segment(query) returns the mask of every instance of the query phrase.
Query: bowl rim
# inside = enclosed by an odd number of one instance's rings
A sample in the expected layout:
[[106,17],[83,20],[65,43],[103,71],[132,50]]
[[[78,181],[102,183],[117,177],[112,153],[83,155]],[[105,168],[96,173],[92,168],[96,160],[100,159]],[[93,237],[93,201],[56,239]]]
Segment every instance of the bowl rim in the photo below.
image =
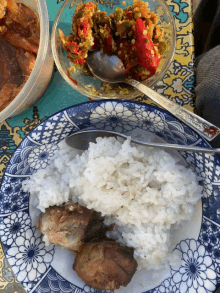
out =
[[[85,105],[91,105],[94,103],[103,103],[107,104],[108,102],[113,103],[121,103],[125,105],[125,107],[127,103],[130,104],[137,106],[143,106],[148,107],[152,110],[153,109],[158,111],[164,114],[170,115],[180,123],[184,125],[186,126],[184,127],[191,129],[194,133],[198,135],[199,139],[206,143],[207,144],[207,148],[213,148],[210,143],[209,141],[208,141],[203,137],[198,134],[195,130],[173,115],[172,113],[165,109],[158,106],[159,105],[145,103],[144,101],[121,99],[115,98],[117,99],[107,98],[109,99],[101,100],[103,99],[95,100],[90,100],[79,103],[73,104],[64,108],[60,109],[48,116],[32,129],[22,140],[16,147],[15,151],[12,155],[13,157],[16,152],[21,146],[24,140],[33,133],[34,133],[39,126],[46,121],[50,120],[53,117],[61,113],[62,112],[63,113],[73,108],[81,107]],[[5,172],[3,173],[2,182],[6,174],[7,175],[8,175],[7,171],[8,165],[7,164]],[[215,153],[214,155],[219,157],[220,160],[220,155],[219,155]],[[11,161],[11,157],[9,161]]]
[[[29,94],[32,90],[41,72],[41,68],[42,68],[46,58],[47,52],[50,43],[49,36],[50,38],[49,29],[49,18],[46,0],[35,0],[37,4],[37,14],[39,18],[40,24],[40,41],[36,61],[34,67],[27,81],[17,96],[11,101],[9,105],[0,112],[0,122],[12,116],[15,111],[20,107],[20,105],[24,103]],[[20,0],[20,2],[26,2],[21,0]]]
[[[126,106],[127,104],[139,106],[141,105],[149,109],[158,110],[162,113],[166,113],[167,115],[172,116],[177,120],[178,120],[181,125],[185,124],[177,118],[172,115],[171,113],[164,109],[158,107],[158,106],[150,104],[147,104],[143,102],[126,100],[113,99],[109,99],[107,100],[102,100],[88,101],[77,104],[72,105],[57,111],[46,118],[46,120],[41,121],[41,123],[33,129],[31,131],[20,143],[17,147],[13,155],[10,159],[8,166],[6,168],[6,172],[8,169],[9,165],[12,160],[12,157],[15,156],[16,152],[22,147],[22,144],[24,144],[24,140],[28,140],[31,136],[32,132],[33,134],[39,126],[45,123],[51,119],[51,118],[56,116],[60,113],[66,114],[64,113],[69,109],[73,109],[80,108],[85,105],[94,104],[95,104],[99,105],[103,103],[107,104],[109,101],[113,103],[121,103],[125,105]],[[3,178],[2,179],[2,183],[9,175],[10,177],[10,173],[4,172]],[[207,147],[209,146],[209,142],[208,142],[203,138],[198,135],[198,138],[201,138],[203,142],[207,143]],[[29,216],[30,214],[30,206],[27,206],[28,212]],[[45,277],[41,278],[39,283],[36,284],[42,284],[43,278]],[[186,126],[187,130],[189,128],[194,132],[193,128],[192,130],[187,124]],[[3,245],[3,249],[5,253],[6,252],[4,243]],[[154,289],[158,287],[153,285],[151,289]],[[56,271],[58,271],[54,267],[50,264],[51,267]],[[77,287],[77,285],[73,283],[73,281],[70,283]],[[36,147],[39,147],[38,143],[36,143]],[[23,285],[23,281],[19,283],[21,283],[22,287]],[[65,281],[70,282],[66,278]],[[158,285],[162,285],[163,281]],[[147,292],[151,292],[150,288]],[[183,241],[188,240],[186,239],[182,239]],[[32,222],[32,229],[33,227],[34,226]],[[212,155],[216,157],[216,154]],[[202,217],[201,219],[201,225],[202,223]],[[199,230],[200,232],[201,230],[201,226]],[[46,130],[40,130],[42,131],[40,132],[44,131]],[[203,208],[202,212],[202,214],[204,210]],[[1,235],[0,239],[3,236]],[[14,269],[11,270],[14,272]],[[191,237],[191,239],[195,239],[193,238]],[[79,288],[82,289],[82,287]],[[165,280],[167,279],[166,277]]]
[[[74,89],[80,93],[92,99],[118,99],[117,94],[113,97],[102,95],[99,96],[95,94],[86,92],[83,87],[77,85],[69,78],[67,74],[64,70],[59,59],[59,55],[56,44],[57,43],[56,38],[58,23],[61,15],[64,10],[73,0],[65,0],[58,12],[56,16],[52,27],[51,40],[51,44],[52,52],[56,66],[61,75],[68,84]],[[172,32],[172,37],[171,41],[172,49],[169,54],[169,60],[164,68],[153,82],[149,82],[149,79],[142,83],[151,88],[163,78],[170,65],[173,60],[175,54],[176,48],[176,26],[174,17],[169,7],[164,0],[162,0],[161,5],[168,15],[169,21],[171,22]],[[131,95],[130,93],[119,100],[130,100],[140,96],[141,92],[134,88],[134,91]],[[142,0],[146,2],[148,0]]]

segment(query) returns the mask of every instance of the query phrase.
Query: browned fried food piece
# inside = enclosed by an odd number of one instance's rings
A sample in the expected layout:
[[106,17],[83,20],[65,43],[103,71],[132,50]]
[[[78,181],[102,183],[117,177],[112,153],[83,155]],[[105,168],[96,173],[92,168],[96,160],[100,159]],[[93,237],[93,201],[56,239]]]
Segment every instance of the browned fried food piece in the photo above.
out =
[[16,57],[16,49],[5,41],[4,39],[0,39],[0,90],[4,82],[5,83],[14,83],[18,84],[18,86],[22,84],[24,79]]
[[21,90],[24,86],[26,83],[28,79],[28,77],[25,77],[23,83],[19,86],[13,89],[12,97],[11,98],[13,99],[19,94]]
[[14,90],[16,90],[18,87],[18,85],[16,84],[5,83],[0,91],[0,111],[1,111],[11,102],[13,98]]
[[7,4],[7,0],[0,0],[0,19],[1,19],[5,16]]
[[28,40],[30,39],[21,36],[20,34],[13,30],[7,30],[7,31],[4,35],[4,39],[13,46],[17,48],[21,48],[31,53],[36,55],[38,51],[38,45],[35,44],[30,41]]
[[121,286],[127,286],[134,274],[137,268],[137,263],[133,256],[133,249],[125,246],[120,246],[118,243],[109,241],[101,241],[103,242],[90,243],[84,244],[80,252],[76,256],[73,268],[81,279],[90,286],[100,290],[108,290],[112,291],[117,289]]
[[17,3],[13,0],[12,3],[13,9],[9,9],[8,14],[7,12],[6,23],[7,23],[10,30],[14,30],[19,33],[21,34],[21,36],[26,38],[32,43],[38,46],[39,46],[40,34],[40,24],[38,18],[36,14],[33,10],[23,3]]
[[1,1],[6,1],[2,7],[2,9],[0,5],[0,13],[2,16],[0,24],[0,31],[1,37],[4,37],[6,41],[17,48],[21,48],[31,53],[36,55],[38,51],[39,44],[40,38],[40,24],[37,16],[33,9],[29,8],[28,6],[23,3],[18,3],[14,0],[0,0]]
[[38,20],[36,13],[24,3],[20,3],[15,1],[16,0],[8,0],[8,4],[9,16],[11,12],[12,15],[13,13],[13,21],[20,24],[25,28],[31,28],[36,29],[36,26],[40,26],[36,24],[39,23]]
[[31,73],[34,67],[36,61],[36,57],[32,54],[23,50],[24,49],[17,49],[16,52],[16,57],[20,67],[24,76],[29,76]]
[[9,13],[10,13],[15,17],[18,13],[19,11],[18,6],[16,2],[16,0],[7,0],[7,6]]
[[84,243],[91,242],[96,242],[102,240],[107,239],[106,234],[106,232],[111,231],[113,230],[114,226],[114,224],[107,226],[104,223],[104,217],[101,216],[101,214],[95,211],[94,210],[93,217],[92,222],[91,222],[86,231],[85,236]]
[[6,32],[7,30],[7,27],[3,24],[5,23],[1,24],[0,22],[0,37],[1,39]]
[[78,205],[74,203],[71,203],[61,207],[54,206],[47,209],[45,213],[42,213],[37,223],[37,229],[44,235],[46,235],[51,243],[58,244],[74,252],[78,252],[81,248],[83,244],[83,240],[85,236],[86,231],[93,219],[94,211]]
[[[0,39],[0,111],[2,111],[18,94],[21,90],[25,84],[29,76],[34,65],[32,64],[34,56],[27,52],[24,53],[24,59],[21,58],[21,54],[17,56],[17,52],[15,48],[4,40],[5,39]],[[19,63],[16,57],[19,57]]]
[[38,18],[35,12],[30,8],[28,6],[21,3],[18,3],[19,12],[15,21],[21,25],[26,29],[28,29],[30,32],[29,41],[30,41],[36,45],[39,46],[40,36],[40,23]]

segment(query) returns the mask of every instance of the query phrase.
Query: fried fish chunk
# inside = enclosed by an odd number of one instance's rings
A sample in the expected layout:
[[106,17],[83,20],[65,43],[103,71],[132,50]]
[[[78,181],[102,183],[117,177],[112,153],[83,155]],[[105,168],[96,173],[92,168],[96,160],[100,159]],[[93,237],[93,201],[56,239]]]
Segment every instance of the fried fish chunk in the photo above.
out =
[[16,57],[19,65],[22,71],[22,74],[25,76],[30,76],[31,73],[34,67],[36,60],[36,56],[28,52],[23,50],[23,49],[18,48],[16,51]]
[[14,0],[0,0],[0,36],[4,38],[7,42],[16,47],[21,48],[31,53],[36,55],[38,51],[39,44],[40,38],[40,24],[37,16],[33,9],[32,9],[23,3],[18,2]]
[[4,39],[0,39],[0,90],[4,83],[14,83],[18,85],[18,86],[22,84],[23,83],[23,79],[22,72],[20,68],[19,63],[16,57],[16,49],[5,41]]
[[50,243],[58,244],[75,253],[77,253],[81,248],[83,244],[83,240],[85,237],[86,231],[91,222],[93,218],[94,210],[88,209],[79,205],[74,203],[71,203],[64,206],[54,206],[47,209],[44,214],[43,212],[37,222],[37,229],[45,236],[43,240],[48,239]]
[[137,263],[133,256],[133,248],[122,246],[117,243],[113,241],[105,241],[87,243],[83,245],[79,253],[77,253],[74,263],[73,268],[81,279],[88,285],[97,289],[102,290],[108,290],[112,291],[120,288],[120,286],[127,286],[131,280],[137,268]]
[[6,14],[7,0],[0,0],[0,19],[2,19],[5,15]]
[[18,85],[17,84],[5,83],[1,89],[0,92],[0,111],[1,111],[12,101],[14,93],[18,87]]

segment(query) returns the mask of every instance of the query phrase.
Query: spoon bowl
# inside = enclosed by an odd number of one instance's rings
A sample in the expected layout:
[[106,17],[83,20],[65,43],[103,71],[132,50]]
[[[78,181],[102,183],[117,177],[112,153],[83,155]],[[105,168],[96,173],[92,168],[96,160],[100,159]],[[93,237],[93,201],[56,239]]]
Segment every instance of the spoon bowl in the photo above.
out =
[[[122,133],[114,132],[115,131],[95,130],[87,130],[85,131],[80,131],[73,134],[69,136],[65,139],[66,143],[71,147],[81,150],[87,150],[89,146],[90,143],[95,143],[97,138],[100,137],[113,137],[117,138],[120,137],[124,139],[124,140],[128,139],[128,136]],[[194,152],[209,153],[213,154],[216,153],[220,153],[220,149],[214,148],[209,148],[181,145],[174,144],[158,143],[151,142],[136,140],[138,139],[131,138],[131,142],[146,146],[152,147],[156,147],[162,149],[170,149],[182,151]]]
[[126,74],[124,65],[120,59],[117,56],[113,55],[110,56],[102,52],[98,51],[90,51],[88,55],[87,62],[88,65],[91,72],[97,77],[101,80],[106,81],[104,82],[114,83],[125,82],[126,78]]

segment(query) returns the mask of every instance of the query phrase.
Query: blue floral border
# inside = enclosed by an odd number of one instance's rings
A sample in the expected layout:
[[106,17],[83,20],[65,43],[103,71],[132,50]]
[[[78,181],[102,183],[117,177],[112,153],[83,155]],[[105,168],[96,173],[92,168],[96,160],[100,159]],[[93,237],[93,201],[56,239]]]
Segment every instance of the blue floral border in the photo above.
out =
[[[70,134],[80,129],[91,127],[127,132],[131,131],[139,125],[145,130],[154,132],[171,143],[180,143],[191,144],[209,147],[208,143],[166,111],[159,109],[155,106],[134,102],[114,100],[88,102],[68,108],[53,115],[44,121],[29,134],[17,148],[7,167],[0,190],[0,233],[6,255],[16,275],[28,292],[43,292],[49,283],[50,292],[72,292],[101,292],[87,287],[83,289],[67,282],[50,266],[54,252],[54,247],[45,247],[35,227],[31,227],[28,209],[28,195],[20,191],[22,181],[38,169],[47,167],[49,158],[48,153],[52,155],[56,149],[56,144]],[[147,292],[149,293],[182,292],[190,293],[202,288],[209,292],[213,292],[219,282],[220,260],[220,238],[219,211],[218,207],[219,199],[220,167],[219,155],[210,156],[203,154],[193,154],[180,152],[188,162],[198,162],[191,166],[196,172],[199,164],[200,175],[203,179],[206,192],[203,202],[203,218],[201,231],[198,239],[185,239],[175,247],[182,253],[182,266],[176,271],[171,268],[171,277],[167,279],[158,287]],[[44,164],[35,163],[34,156],[40,157]],[[28,266],[28,257],[37,258]],[[40,265],[43,259],[44,265]],[[19,252],[21,246],[23,250]]]

